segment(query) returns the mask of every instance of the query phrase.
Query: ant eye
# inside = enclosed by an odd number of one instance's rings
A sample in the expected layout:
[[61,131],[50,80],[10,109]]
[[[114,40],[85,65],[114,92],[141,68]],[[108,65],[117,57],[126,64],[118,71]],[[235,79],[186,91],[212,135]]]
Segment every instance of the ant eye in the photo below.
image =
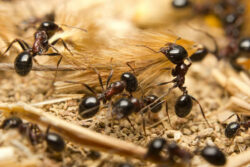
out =
[[162,49],[161,53],[162,52],[173,64],[179,64],[183,63],[184,59],[186,59],[188,56],[188,54],[185,48],[179,45],[175,44],[170,44],[169,48],[167,49]]
[[55,31],[59,29],[59,26],[53,22],[47,21],[42,23],[41,24],[39,28],[39,30],[50,31]]
[[126,84],[126,89],[128,92],[132,92],[136,91],[137,87],[138,87],[138,83],[137,79],[132,73],[128,72],[124,73],[121,75],[121,80],[125,82]]
[[21,76],[25,76],[31,71],[32,65],[32,56],[29,52],[23,51],[25,52],[20,53],[16,58],[14,63],[15,69],[16,72]]
[[178,8],[184,8],[188,6],[189,5],[189,1],[187,0],[173,0],[172,3],[173,7]]
[[[79,114],[84,118],[89,118],[95,115],[99,110],[100,103],[98,99],[97,98],[93,96],[91,96],[83,98],[79,105]],[[90,111],[87,111],[88,110]]]
[[201,155],[204,158],[210,163],[214,165],[224,165],[226,163],[226,159],[224,153],[219,150],[220,149],[215,146],[207,146],[202,150]]
[[179,97],[176,102],[175,107],[175,112],[177,116],[182,118],[188,115],[190,112],[192,108],[192,100],[190,96],[188,95],[183,95]]

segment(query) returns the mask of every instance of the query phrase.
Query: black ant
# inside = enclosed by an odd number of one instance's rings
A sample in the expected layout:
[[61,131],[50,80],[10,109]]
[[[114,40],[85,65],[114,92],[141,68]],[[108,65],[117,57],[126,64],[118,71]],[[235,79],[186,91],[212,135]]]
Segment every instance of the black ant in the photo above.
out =
[[193,155],[191,153],[184,149],[180,147],[174,142],[169,143],[163,138],[154,138],[148,145],[148,150],[145,156],[145,158],[155,159],[155,160],[159,159],[163,159],[162,154],[163,153],[167,153],[168,157],[168,159],[174,162],[175,162],[176,157],[180,158],[182,161],[190,163],[190,161],[193,157]]
[[1,126],[1,128],[6,130],[9,129],[18,129],[21,135],[22,134],[24,136],[28,137],[28,138],[32,145],[36,145],[40,143],[44,140],[45,140],[49,148],[57,152],[59,152],[63,151],[65,147],[65,143],[62,137],[55,133],[49,132],[49,126],[47,129],[45,135],[38,126],[38,125],[28,122],[27,123],[23,123],[23,122],[20,118],[16,117],[13,116],[13,117],[6,118],[3,122]]
[[226,164],[226,158],[224,154],[218,147],[214,146],[207,146],[201,151],[201,155],[205,160],[214,165],[222,166]]
[[[53,46],[57,43],[61,41],[65,49],[73,56],[73,54],[67,46],[63,39],[61,38],[56,39],[56,40],[49,44],[49,40],[56,32],[63,31],[63,29],[53,22],[47,21],[46,21],[42,23],[41,24],[36,32],[35,31],[34,37],[35,39],[32,47],[29,46],[24,40],[18,39],[13,40],[10,44],[6,50],[2,55],[6,55],[4,54],[11,48],[14,43],[18,42],[18,43],[21,47],[23,50],[16,58],[14,63],[15,69],[16,72],[21,76],[25,76],[31,71],[32,67],[32,60],[34,60],[38,65],[38,62],[33,58],[36,56],[60,56],[60,58],[57,63],[57,69],[62,59],[62,54]],[[56,52],[52,53],[46,53],[50,47],[51,48]]]
[[229,119],[233,116],[235,115],[237,116],[237,120],[239,121],[235,122],[232,122],[228,124],[227,125],[225,129],[225,136],[228,138],[233,138],[237,133],[241,126],[242,126],[246,129],[248,129],[250,126],[250,120],[249,120],[245,122],[241,122],[240,117],[236,114],[231,115],[228,119]]
[[[84,86],[96,96],[87,96],[83,98],[79,105],[79,114],[84,118],[88,118],[93,116],[99,111],[100,103],[101,99],[105,105],[107,101],[110,101],[113,96],[120,94],[125,90],[123,89],[127,90],[132,96],[132,92],[136,91],[136,90],[138,86],[138,82],[136,78],[132,73],[128,72],[123,73],[121,76],[121,80],[119,81],[114,82],[110,84],[109,83],[111,79],[113,74],[113,70],[111,70],[106,83],[106,89],[104,89],[104,88],[101,76],[97,70],[96,71],[98,75],[98,79],[102,89],[102,93],[99,94],[94,91],[91,87],[86,84],[82,83],[79,83]],[[72,83],[76,83],[78,82],[74,82],[68,81],[67,82]]]
[[[169,92],[173,89],[178,87],[183,93],[177,100],[175,106],[175,112],[178,117],[185,117],[191,112],[192,106],[192,101],[194,101],[199,105],[202,115],[209,126],[210,126],[206,118],[202,108],[200,104],[197,99],[196,100],[193,96],[189,95],[187,90],[184,86],[185,80],[185,76],[189,68],[192,64],[191,60],[188,58],[188,54],[185,48],[180,45],[173,43],[168,42],[165,47],[160,48],[160,51],[156,52],[156,51],[146,46],[142,45],[143,46],[157,53],[161,52],[162,53],[174,64],[176,65],[174,69],[172,69],[172,76],[175,77],[172,81],[165,82],[155,85],[158,86],[165,85],[170,83],[174,83],[174,84],[169,90]],[[185,64],[184,60],[186,59],[189,61],[189,64]]]

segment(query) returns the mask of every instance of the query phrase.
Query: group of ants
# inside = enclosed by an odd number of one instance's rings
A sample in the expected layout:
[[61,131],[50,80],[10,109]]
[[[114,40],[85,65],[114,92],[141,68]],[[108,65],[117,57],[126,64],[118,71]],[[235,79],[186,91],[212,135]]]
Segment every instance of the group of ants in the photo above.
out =
[[[236,12],[221,16],[224,22],[225,30],[230,42],[228,46],[221,53],[223,54],[218,54],[218,48],[214,51],[209,51],[206,47],[200,48],[189,58],[187,51],[183,46],[170,42],[168,43],[158,51],[156,51],[146,46],[143,46],[155,52],[165,55],[175,66],[171,71],[174,78],[170,81],[157,84],[157,86],[167,85],[172,83],[173,85],[168,90],[168,94],[173,88],[178,88],[183,94],[175,101],[175,112],[178,117],[182,118],[187,116],[192,111],[193,101],[197,103],[206,122],[210,126],[206,118],[201,105],[196,98],[188,94],[187,88],[184,86],[186,74],[193,61],[200,61],[209,53],[213,53],[218,58],[228,54],[231,60],[235,60],[240,53],[245,52],[249,53],[250,49],[250,38],[245,38],[239,41],[238,39],[241,20],[242,10],[242,6],[233,4],[234,0],[226,0],[220,2],[212,10],[218,12],[219,8],[221,12],[229,7],[234,7]],[[134,130],[135,130],[129,118],[132,113],[140,113],[142,116],[147,112],[157,113],[161,111],[163,102],[160,97],[152,94],[138,98],[134,97],[133,93],[139,89],[139,85],[133,68],[128,64],[132,72],[125,72],[120,75],[120,80],[110,83],[113,73],[112,69],[107,79],[105,88],[104,89],[102,78],[99,72],[95,69],[102,89],[102,93],[98,93],[86,83],[81,83],[86,89],[90,91],[92,95],[88,95],[83,97],[79,105],[79,115],[83,118],[90,118],[97,114],[100,109],[101,101],[104,105],[108,102],[112,103],[111,115],[117,119],[124,118],[128,120]],[[23,50],[16,58],[14,62],[15,72],[21,76],[26,76],[32,70],[32,66],[35,56],[60,56],[57,66],[57,69],[62,59],[63,55],[57,50],[55,46],[58,42],[62,42],[63,46],[72,54],[66,43],[63,39],[59,38],[49,44],[49,39],[57,32],[63,29],[53,21],[49,20],[41,23],[34,35],[34,42],[32,47],[23,40],[19,39],[13,40],[2,55],[5,55],[14,43],[18,43]],[[3,129],[18,129],[20,133],[28,138],[32,145],[38,144],[45,140],[49,149],[56,152],[62,152],[65,148],[65,144],[64,140],[59,134],[50,132],[48,127],[45,133],[35,124],[30,122],[25,123],[19,118],[14,116],[5,119],[0,127]],[[180,147],[174,142],[168,142],[163,138],[154,138],[148,145],[148,150],[145,159],[150,159],[161,160],[165,158],[164,154],[168,155],[166,160],[176,161],[176,157],[189,164],[193,154]],[[226,158],[223,152],[216,146],[210,146],[208,145],[201,150],[197,151],[205,160],[214,165],[224,165],[226,162]],[[192,6],[195,12],[202,14],[211,12],[211,5],[199,6],[186,0],[173,0],[172,4],[177,10]],[[249,128],[250,124],[249,120],[245,122],[240,121],[240,117],[236,114],[238,121],[229,123],[225,129],[225,136],[232,139],[242,127]],[[122,94],[122,97],[113,103],[111,101],[114,96]],[[133,165],[122,163],[118,167],[128,167]],[[143,119],[143,130],[146,136],[145,123],[144,116]],[[167,103],[166,101],[166,112],[169,119]],[[230,61],[234,68],[239,66]],[[50,47],[54,52],[47,53]]]

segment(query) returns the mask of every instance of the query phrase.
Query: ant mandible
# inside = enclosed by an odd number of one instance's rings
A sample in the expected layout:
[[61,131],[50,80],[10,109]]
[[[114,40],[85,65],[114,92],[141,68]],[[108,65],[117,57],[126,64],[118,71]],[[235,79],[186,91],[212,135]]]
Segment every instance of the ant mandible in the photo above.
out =
[[[178,87],[183,93],[177,100],[175,106],[175,112],[177,116],[182,118],[187,116],[191,111],[192,107],[192,101],[195,101],[199,106],[203,117],[209,126],[210,126],[206,118],[203,110],[198,100],[192,96],[188,94],[188,92],[185,86],[184,87],[185,80],[185,76],[189,68],[192,64],[192,63],[185,48],[175,43],[168,42],[167,44],[166,42],[166,47],[162,47],[158,52],[144,45],[140,45],[147,48],[151,50],[156,53],[163,53],[172,63],[176,65],[174,69],[172,69],[172,76],[175,77],[173,80],[166,82],[160,83],[155,86],[159,86],[164,85],[171,83],[175,83],[174,84],[169,90],[169,92],[173,89]],[[186,58],[189,62],[189,64],[185,64],[185,62]],[[180,39],[179,37],[176,41]],[[167,111],[166,109],[167,113],[168,115],[168,109]]]
[[[61,41],[65,49],[73,56],[72,52],[70,50],[62,38],[59,38],[54,41],[50,43],[49,44],[49,40],[56,32],[63,31],[62,28],[53,22],[47,21],[46,21],[42,23],[41,24],[38,29],[35,33],[34,35],[34,39],[35,39],[32,47],[29,46],[24,40],[18,39],[13,40],[5,51],[2,55],[2,56],[6,54],[7,51],[11,48],[13,44],[17,42],[21,47],[23,50],[16,58],[14,64],[16,73],[20,75],[21,76],[25,76],[31,71],[32,67],[32,60],[34,60],[38,65],[38,62],[33,58],[38,55],[41,56],[60,56],[60,58],[57,63],[57,69],[62,59],[62,54],[53,46],[60,41]],[[56,52],[52,53],[46,53],[50,47],[51,48]]]

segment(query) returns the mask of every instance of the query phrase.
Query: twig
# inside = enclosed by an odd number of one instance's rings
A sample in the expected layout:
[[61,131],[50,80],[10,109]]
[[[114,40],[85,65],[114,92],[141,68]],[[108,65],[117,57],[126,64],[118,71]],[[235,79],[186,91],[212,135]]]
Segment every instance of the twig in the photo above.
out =
[[237,97],[233,96],[234,97],[231,97],[227,105],[226,104],[226,108],[232,109],[232,110],[241,114],[244,115],[250,116],[250,104],[243,100]]
[[250,163],[250,149],[248,149],[248,150],[237,155],[232,156],[228,157],[228,162],[226,166],[227,167],[239,167],[247,164]]
[[[82,70],[86,70],[86,68],[82,68],[69,65],[62,65],[58,67],[58,70],[56,66],[50,65],[33,65],[32,70],[35,71],[58,71],[56,70],[61,71],[71,71]],[[11,63],[0,63],[0,71],[2,71],[15,70],[14,65]]]
[[[88,129],[68,122],[64,120],[58,118],[50,114],[44,112],[43,110],[36,108],[24,103],[11,104],[7,104],[1,103],[0,106],[0,110],[4,111],[5,115],[12,114],[17,115],[26,119],[30,121],[38,123],[45,126],[49,126],[63,136],[72,142],[82,145],[89,148],[107,152],[112,153],[116,153],[125,156],[145,160],[145,157],[147,151],[146,148],[141,147],[129,142],[123,141],[112,137],[97,133]],[[174,164],[165,159],[164,160],[160,160],[146,159],[147,160],[153,161],[158,163],[163,162],[167,165],[173,166],[183,166],[180,164]]]

